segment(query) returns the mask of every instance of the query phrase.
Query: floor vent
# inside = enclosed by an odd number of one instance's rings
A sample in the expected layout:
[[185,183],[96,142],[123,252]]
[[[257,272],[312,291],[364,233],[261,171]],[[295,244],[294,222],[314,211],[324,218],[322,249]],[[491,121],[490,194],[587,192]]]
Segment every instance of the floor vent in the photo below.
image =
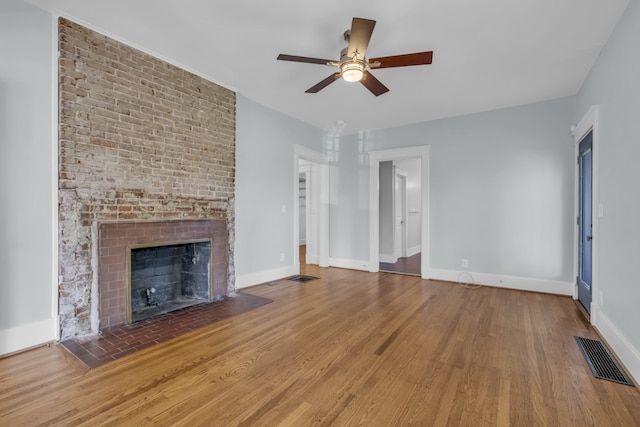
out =
[[297,275],[286,279],[288,280],[298,282],[307,282],[318,279],[318,277],[301,275]]
[[623,370],[618,364],[604,344],[600,341],[586,338],[574,337],[583,353],[588,364],[595,378],[603,379],[622,384],[633,386],[633,384]]

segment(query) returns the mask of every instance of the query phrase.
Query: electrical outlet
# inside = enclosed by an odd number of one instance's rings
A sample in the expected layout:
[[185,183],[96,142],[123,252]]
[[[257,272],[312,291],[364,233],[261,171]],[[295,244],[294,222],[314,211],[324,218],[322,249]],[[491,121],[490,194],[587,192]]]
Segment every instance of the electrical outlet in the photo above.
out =
[[284,262],[285,256],[285,254],[284,253],[280,253],[280,261],[283,262]]
[[461,266],[463,268],[468,268],[468,260],[466,259],[462,259]]

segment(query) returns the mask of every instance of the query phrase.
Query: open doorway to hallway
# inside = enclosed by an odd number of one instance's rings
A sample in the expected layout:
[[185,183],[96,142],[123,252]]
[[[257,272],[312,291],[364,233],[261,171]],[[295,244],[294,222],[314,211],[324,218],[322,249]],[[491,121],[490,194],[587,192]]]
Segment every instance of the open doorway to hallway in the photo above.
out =
[[[294,228],[293,232],[294,256],[294,263],[299,274],[301,265],[313,264],[323,268],[328,266],[329,217],[328,206],[329,175],[328,170],[329,161],[326,156],[318,152],[295,144],[294,149]],[[301,246],[304,246],[304,252],[301,252]]]
[[381,163],[386,161],[399,162],[403,160],[418,159],[420,165],[419,184],[416,189],[420,195],[420,201],[418,207],[408,209],[407,216],[410,222],[412,217],[420,223],[420,229],[408,234],[408,238],[415,238],[416,246],[419,241],[419,249],[415,252],[420,254],[420,278],[430,279],[429,256],[430,249],[428,236],[429,224],[429,168],[430,146],[424,145],[411,147],[373,151],[369,151],[369,245],[370,249],[369,258],[369,272],[380,272],[380,224],[379,217],[380,191],[379,187],[380,181],[379,171]]
[[313,222],[311,218],[312,206],[311,206],[308,192],[311,179],[311,163],[300,158],[298,168],[298,200],[299,234],[298,238],[299,244],[299,262],[302,270],[304,265],[311,264],[313,260],[307,260],[307,243],[308,235],[312,248],[315,246],[314,237],[317,241],[317,223]]
[[383,271],[421,276],[421,232],[422,224],[420,212],[422,203],[421,196],[421,158],[382,161],[379,164],[379,270]]

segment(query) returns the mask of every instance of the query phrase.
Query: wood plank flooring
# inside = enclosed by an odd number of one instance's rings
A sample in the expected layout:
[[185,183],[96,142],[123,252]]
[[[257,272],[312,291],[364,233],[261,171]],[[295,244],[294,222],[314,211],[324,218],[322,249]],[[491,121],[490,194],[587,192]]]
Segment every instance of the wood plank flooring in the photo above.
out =
[[71,338],[61,342],[64,347],[90,368],[94,368],[121,358],[145,348],[163,342],[198,328],[247,311],[272,301],[268,299],[249,294],[238,292],[235,298],[226,298],[217,302],[205,303],[180,309],[172,312],[165,312],[156,317],[140,321],[133,324],[110,328],[102,331],[100,335],[88,338]]
[[59,345],[44,347],[0,360],[0,426],[64,425],[255,426],[406,426],[549,426],[640,426],[640,394],[637,388],[594,379],[572,336],[598,338],[570,298],[485,287],[471,290],[456,284],[422,280],[418,277],[305,266],[303,273],[321,278],[305,284],[285,280],[243,290],[273,300],[270,304],[202,328],[88,371]]
[[409,257],[404,258],[400,258],[394,263],[384,263],[380,262],[379,267],[380,271],[387,272],[394,272],[403,274],[407,274],[421,276],[421,253],[417,253]]

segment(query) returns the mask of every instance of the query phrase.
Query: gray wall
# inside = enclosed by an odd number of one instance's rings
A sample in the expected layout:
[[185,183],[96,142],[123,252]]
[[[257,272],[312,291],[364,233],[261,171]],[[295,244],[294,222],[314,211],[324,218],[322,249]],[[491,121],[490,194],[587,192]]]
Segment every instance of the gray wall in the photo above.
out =
[[[238,94],[236,106],[236,228],[235,261],[236,276],[240,276],[287,267],[293,265],[293,187],[297,177],[294,173],[294,143],[319,151],[322,140],[322,132],[316,128],[262,106]],[[286,258],[281,262],[279,257],[282,252]],[[282,213],[283,204],[287,212]]]
[[34,340],[53,339],[55,329],[40,330],[53,321],[53,286],[55,278],[53,266],[54,225],[53,182],[54,148],[52,136],[52,20],[49,14],[17,0],[4,0],[0,5],[0,273],[0,342],[0,353],[13,345],[13,338],[30,340],[32,337],[5,335],[12,330],[31,335]]
[[640,349],[640,282],[637,267],[640,257],[640,194],[638,188],[640,181],[640,169],[636,163],[640,153],[640,60],[637,44],[640,38],[640,2],[631,1],[626,11],[590,73],[578,96],[577,122],[592,105],[600,104],[599,137],[599,200],[602,204],[604,216],[599,219],[599,288],[603,295],[602,311],[616,327],[636,349]]
[[368,263],[369,257],[369,173],[368,152],[365,132],[359,134],[328,138],[326,145],[329,156],[332,162],[330,168],[330,258],[357,261],[362,265]]
[[431,145],[430,172],[430,220],[431,268],[459,271],[462,258],[469,259],[469,270],[482,273],[569,282],[573,275],[573,200],[574,146],[569,127],[575,116],[575,98],[566,98],[553,101],[344,137],[340,141],[339,161],[332,168],[331,256],[355,260],[368,259],[369,232],[368,225],[368,164],[366,155],[369,151],[422,145]]

